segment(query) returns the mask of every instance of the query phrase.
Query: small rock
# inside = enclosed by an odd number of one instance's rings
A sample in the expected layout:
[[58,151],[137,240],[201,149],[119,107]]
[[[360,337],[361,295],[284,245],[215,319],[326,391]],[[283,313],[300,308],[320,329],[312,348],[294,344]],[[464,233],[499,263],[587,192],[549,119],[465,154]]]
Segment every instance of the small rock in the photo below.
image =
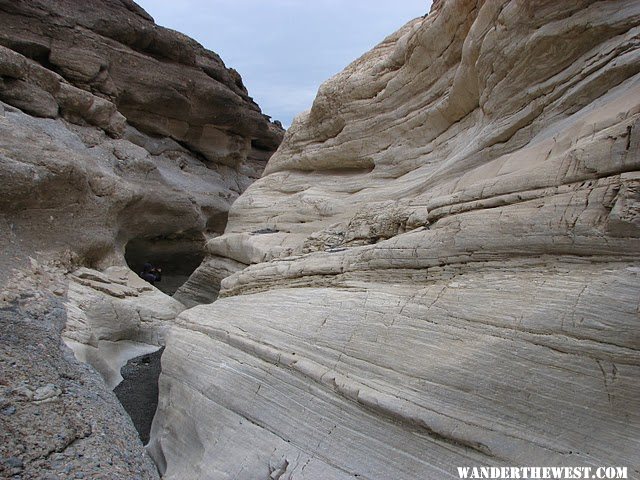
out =
[[252,235],[271,234],[280,232],[276,229],[270,228],[264,228],[256,230],[255,230],[251,232],[251,236]]
[[33,396],[33,401],[41,401],[52,400],[60,395],[63,392],[56,385],[52,384],[48,384],[38,388],[35,392]]
[[3,464],[4,463],[8,466],[13,469],[23,469],[23,464],[22,460],[16,457],[10,457],[8,458],[3,460]]
[[27,398],[28,400],[32,400],[34,396],[34,392],[28,387],[23,385],[13,388],[13,392],[17,394]]
[[79,278],[93,281],[103,283],[110,283],[109,278],[101,272],[87,268],[83,267],[73,272],[73,275]]
[[10,416],[16,413],[16,407],[12,405],[4,408],[0,411],[1,414],[5,416]]
[[31,257],[29,257],[30,264],[32,268],[34,274],[41,274],[42,272],[40,264],[33,258]]

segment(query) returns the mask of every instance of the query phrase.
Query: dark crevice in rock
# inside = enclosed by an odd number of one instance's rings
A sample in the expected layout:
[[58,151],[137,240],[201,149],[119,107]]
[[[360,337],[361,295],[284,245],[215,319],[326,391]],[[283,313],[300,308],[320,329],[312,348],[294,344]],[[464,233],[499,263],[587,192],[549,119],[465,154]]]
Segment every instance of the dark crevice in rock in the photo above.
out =
[[208,232],[219,235],[223,234],[226,228],[228,220],[228,212],[224,211],[216,214],[210,215],[206,227]]
[[205,256],[205,238],[203,233],[192,231],[150,238],[138,237],[130,240],[127,244],[125,250],[125,258],[130,268],[139,275],[142,271],[145,263],[151,263],[154,267],[162,268],[162,277],[160,281],[155,283],[156,287],[168,295],[173,295],[178,288],[183,284],[201,263]]
[[60,73],[50,61],[50,56],[51,50],[49,46],[37,42],[25,40],[14,40],[5,38],[0,40],[0,44],[22,55],[27,58],[34,60],[42,66],[57,73]]
[[[251,143],[251,147],[254,149],[265,152],[269,153],[269,157],[271,153],[272,155],[273,150],[273,146],[272,144],[265,141],[265,139],[252,139]],[[281,124],[277,119],[274,123],[280,124],[281,126]]]
[[121,370],[123,381],[115,388],[114,392],[131,418],[134,425],[139,434],[140,438],[144,444],[148,444],[152,421],[158,404],[158,380],[161,370],[161,357],[165,347],[161,347],[158,351],[131,359]]

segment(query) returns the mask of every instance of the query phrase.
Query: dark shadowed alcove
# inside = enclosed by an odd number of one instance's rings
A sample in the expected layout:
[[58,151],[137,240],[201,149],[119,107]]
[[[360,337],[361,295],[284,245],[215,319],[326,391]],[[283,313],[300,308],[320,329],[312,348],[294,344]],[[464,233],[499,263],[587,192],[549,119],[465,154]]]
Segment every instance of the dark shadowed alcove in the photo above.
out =
[[155,283],[155,286],[168,295],[172,295],[189,277],[202,261],[205,255],[205,237],[201,232],[191,231],[150,238],[141,237],[130,239],[125,248],[125,258],[130,268],[135,272],[139,274],[147,262],[162,269],[162,278],[160,282]]

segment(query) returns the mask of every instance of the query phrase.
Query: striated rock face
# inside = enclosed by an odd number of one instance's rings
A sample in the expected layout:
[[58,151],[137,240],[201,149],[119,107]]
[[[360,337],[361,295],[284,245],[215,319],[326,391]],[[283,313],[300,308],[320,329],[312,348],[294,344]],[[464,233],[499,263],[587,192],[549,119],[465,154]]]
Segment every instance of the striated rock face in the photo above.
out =
[[[186,232],[191,240],[193,232],[220,233],[224,228],[229,205],[262,171],[267,160],[279,143],[283,132],[266,118],[248,95],[237,72],[226,69],[219,57],[181,34],[156,26],[143,10],[130,1],[54,1],[2,1],[0,7],[3,28],[0,34],[0,100],[23,111],[6,108],[1,118],[2,142],[1,172],[3,180],[0,209],[18,236],[30,240],[35,248],[57,250],[69,246],[89,264],[110,264],[122,259],[124,244],[134,237],[155,238]],[[54,223],[56,234],[51,235],[44,226]]]
[[[3,28],[0,34],[0,170],[0,217],[8,244],[2,260],[6,269],[26,264],[27,256],[63,262],[71,271],[80,266],[102,269],[127,263],[138,273],[147,260],[163,267],[165,291],[174,292],[203,259],[206,239],[221,233],[225,228],[229,206],[260,174],[282,137],[283,131],[265,117],[247,93],[237,72],[226,68],[219,57],[183,35],[157,26],[145,12],[131,1],[81,2],[60,0],[53,2],[13,1],[0,3]],[[90,350],[101,341],[138,340],[127,337],[131,330],[116,334],[122,321],[102,314],[111,310],[80,298],[92,289],[70,289],[69,338],[74,339],[78,304],[86,305],[81,312],[97,311],[98,316],[82,324],[96,329],[80,335]],[[172,307],[153,317],[173,318],[181,308]],[[103,305],[111,305],[113,291],[107,292]],[[168,305],[156,300],[157,311]],[[101,331],[103,322],[113,338]]]
[[[627,465],[631,476],[640,473],[640,338],[638,334],[640,286],[640,48],[640,4],[635,1],[536,2],[451,0],[437,3],[427,18],[415,19],[322,86],[311,110],[297,118],[262,176],[233,204],[225,234],[207,242],[210,256],[227,259],[219,301],[182,312],[163,356],[159,409],[152,428],[150,448],[166,479],[233,478],[377,479],[457,478],[456,465]],[[224,273],[209,267],[199,278],[220,279]],[[189,288],[198,291],[195,275]]]
[[173,319],[185,308],[181,303],[163,294],[125,267],[109,267],[103,273],[85,268],[81,268],[67,275],[68,283],[66,312],[67,316],[63,339],[79,360],[91,364],[103,377],[108,387],[112,389],[122,381],[120,370],[130,358],[154,352],[165,343],[166,332]]
[[[4,29],[0,35],[0,44],[12,51],[3,50],[3,86],[0,98],[38,116],[76,118],[92,124],[107,121],[107,110],[115,107],[131,125],[149,134],[170,137],[191,147],[213,162],[236,166],[248,160],[265,160],[278,145],[282,136],[276,126],[269,123],[249,96],[238,73],[225,67],[220,57],[180,33],[156,26],[149,15],[130,0],[104,2],[97,0],[79,3],[74,0],[38,1],[11,1],[0,2]],[[121,126],[114,121],[110,127],[116,134]],[[58,80],[61,75],[71,86]],[[77,87],[87,92],[77,92]]]
[[[157,478],[157,472],[145,454],[133,428],[110,390],[121,380],[120,367],[133,357],[155,351],[163,344],[168,325],[186,307],[136,277],[146,260],[163,267],[165,291],[174,291],[205,256],[205,241],[224,232],[230,205],[260,174],[283,137],[283,130],[260,111],[247,92],[238,73],[226,67],[219,57],[183,35],[157,26],[146,12],[129,0],[36,0],[0,0],[0,287],[0,324],[12,334],[0,337],[0,409],[9,408],[13,413],[0,435],[0,476],[20,474],[25,478],[72,477],[77,473],[91,478]],[[15,388],[34,392],[48,387],[57,399],[23,407]],[[90,363],[102,376],[109,388],[100,386],[97,375],[85,372],[76,359]],[[32,413],[47,419],[29,434]],[[52,314],[55,318],[55,328],[46,327]],[[201,293],[193,303],[212,298]],[[51,308],[35,308],[46,300]],[[61,340],[74,350],[75,360]],[[112,444],[118,447],[112,457],[109,453]],[[40,367],[30,376],[32,363]]]

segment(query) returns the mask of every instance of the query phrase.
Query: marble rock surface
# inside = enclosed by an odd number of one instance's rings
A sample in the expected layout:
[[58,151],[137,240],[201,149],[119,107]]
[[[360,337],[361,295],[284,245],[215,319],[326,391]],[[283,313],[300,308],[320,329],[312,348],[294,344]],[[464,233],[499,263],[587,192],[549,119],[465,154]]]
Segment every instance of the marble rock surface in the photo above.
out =
[[152,428],[150,450],[166,479],[375,479],[458,478],[455,466],[502,465],[627,465],[631,476],[640,475],[640,311],[640,3],[631,0],[554,2],[448,0],[436,2],[429,15],[412,21],[322,85],[310,111],[297,117],[263,175],[234,203],[224,235],[208,240],[209,255],[233,262],[215,303],[192,308],[179,315],[163,356],[159,409]]
[[102,375],[108,387],[112,389],[122,381],[120,370],[129,359],[158,350],[165,342],[166,331],[175,318],[185,307],[179,302],[159,291],[126,267],[109,267],[103,273],[83,267],[69,274],[66,309],[67,315],[66,325],[62,337],[67,346],[71,348],[78,359],[91,365]]

